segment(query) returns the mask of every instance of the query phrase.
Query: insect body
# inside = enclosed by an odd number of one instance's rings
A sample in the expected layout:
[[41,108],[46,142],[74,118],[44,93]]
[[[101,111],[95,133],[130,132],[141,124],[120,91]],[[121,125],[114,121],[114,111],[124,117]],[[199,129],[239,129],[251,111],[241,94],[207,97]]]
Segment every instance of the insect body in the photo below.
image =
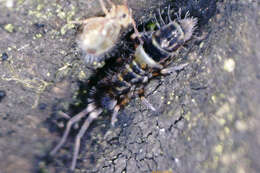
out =
[[80,146],[81,139],[91,123],[105,110],[112,113],[111,124],[115,124],[118,111],[124,107],[134,96],[138,95],[141,99],[143,103],[153,110],[156,109],[144,98],[144,88],[149,81],[158,76],[163,75],[183,69],[188,64],[184,64],[177,66],[166,68],[173,59],[176,52],[182,45],[190,39],[194,31],[197,20],[186,15],[184,19],[177,19],[161,26],[158,30],[151,32],[145,32],[140,35],[141,42],[135,50],[135,54],[130,58],[117,58],[110,60],[111,61],[98,71],[95,77],[95,82],[90,82],[91,88],[87,100],[88,105],[84,110],[73,117],[68,122],[65,131],[61,140],[55,148],[51,151],[51,155],[54,155],[63,145],[67,139],[67,138],[72,126],[82,119],[86,118],[79,132],[76,136],[72,163],[71,167],[72,171],[75,168]]
[[79,46],[82,50],[85,55],[85,61],[88,63],[93,63],[94,61],[98,61],[102,60],[107,53],[111,51],[116,44],[120,36],[120,32],[122,28],[126,28],[133,22],[132,17],[131,10],[126,5],[115,5],[109,0],[108,1],[111,6],[111,10],[107,10],[104,4],[103,0],[99,0],[103,11],[106,15],[103,17],[94,17],[81,21],[76,21],[71,23],[78,23],[82,24],[80,29],[80,33],[78,34],[76,39]]

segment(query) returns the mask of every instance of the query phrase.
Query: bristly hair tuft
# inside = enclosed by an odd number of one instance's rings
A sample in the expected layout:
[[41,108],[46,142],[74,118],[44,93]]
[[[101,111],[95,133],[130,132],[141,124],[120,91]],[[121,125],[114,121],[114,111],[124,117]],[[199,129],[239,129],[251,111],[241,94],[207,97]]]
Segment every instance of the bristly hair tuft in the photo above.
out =
[[196,28],[197,22],[198,22],[197,18],[189,17],[189,12],[187,12],[184,19],[180,19],[179,22],[182,27],[184,31],[184,41],[187,41],[192,37],[193,33]]

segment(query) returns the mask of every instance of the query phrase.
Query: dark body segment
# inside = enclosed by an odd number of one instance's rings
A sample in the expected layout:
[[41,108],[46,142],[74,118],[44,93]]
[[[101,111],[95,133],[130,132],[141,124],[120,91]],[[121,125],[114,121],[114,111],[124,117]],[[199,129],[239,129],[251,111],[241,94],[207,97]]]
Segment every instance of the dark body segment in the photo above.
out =
[[[108,100],[115,100],[120,107],[123,107],[127,102],[124,101],[127,99],[131,99],[133,95],[134,96],[137,91],[137,88],[147,82],[150,75],[150,73],[148,72],[143,71],[140,67],[135,61],[136,60],[133,60],[129,63],[125,62],[121,63],[117,62],[109,65],[112,65],[106,73],[109,74],[104,77],[100,79],[96,79],[98,80],[97,85],[93,86],[93,91],[96,91],[89,97],[93,97],[93,101],[97,104],[99,104],[101,99],[104,95],[109,95],[110,99]],[[140,74],[135,72],[136,71],[138,72],[142,71],[144,72]],[[135,68],[135,70],[132,69]]]

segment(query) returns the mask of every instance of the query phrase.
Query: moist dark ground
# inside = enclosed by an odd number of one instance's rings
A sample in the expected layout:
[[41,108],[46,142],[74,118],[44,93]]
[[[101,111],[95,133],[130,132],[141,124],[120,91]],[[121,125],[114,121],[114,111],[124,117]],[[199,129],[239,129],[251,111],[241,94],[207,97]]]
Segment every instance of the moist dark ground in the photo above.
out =
[[[172,75],[165,77],[161,85],[157,87],[159,81],[153,81],[147,86],[148,99],[159,111],[154,113],[141,104],[138,98],[132,101],[119,115],[119,121],[115,128],[111,128],[109,116],[104,116],[94,123],[85,135],[81,149],[76,172],[124,172],[131,173],[135,172],[186,173],[219,172],[255,173],[260,172],[260,119],[259,115],[260,109],[260,6],[259,2],[252,0],[225,0],[221,1],[194,1],[194,9],[204,9],[200,11],[204,16],[200,23],[199,30],[207,35],[202,42],[189,45],[187,51],[182,55],[190,64],[177,75]],[[55,157],[51,159],[46,156],[60,139],[63,129],[57,126],[63,124],[55,121],[59,115],[54,113],[60,110],[68,112],[70,104],[81,105],[80,101],[77,96],[79,85],[78,81],[86,81],[92,73],[84,64],[76,50],[74,41],[76,30],[72,25],[66,25],[68,20],[76,20],[91,16],[100,15],[101,11],[97,1],[58,1],[47,0],[41,1],[23,0],[15,1],[12,7],[12,0],[0,1],[0,54],[4,55],[0,61],[0,89],[7,95],[0,99],[0,173],[57,172],[67,172],[70,165],[74,140],[73,135]],[[133,9],[137,22],[143,22],[153,14],[155,9],[167,3],[175,3],[175,1],[129,1],[129,6]]]

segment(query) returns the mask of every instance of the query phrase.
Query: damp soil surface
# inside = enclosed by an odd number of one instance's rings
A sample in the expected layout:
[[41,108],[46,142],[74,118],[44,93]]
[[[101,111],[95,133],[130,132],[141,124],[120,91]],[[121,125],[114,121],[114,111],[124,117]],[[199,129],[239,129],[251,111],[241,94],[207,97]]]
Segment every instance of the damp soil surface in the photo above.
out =
[[[156,107],[157,111],[153,112],[143,105],[138,98],[132,100],[128,106],[119,113],[118,121],[115,127],[110,126],[110,117],[105,114],[93,123],[85,135],[81,147],[76,172],[132,173],[136,172],[153,173],[186,173],[221,172],[256,173],[260,172],[260,119],[259,115],[260,107],[260,7],[259,1],[249,0],[202,0],[196,1],[192,0],[180,1],[169,0],[157,1],[152,0],[146,1],[128,0],[128,5],[133,9],[133,13],[139,26],[150,21],[159,8],[164,9],[169,5],[178,8],[188,9],[192,16],[198,17],[199,21],[196,38],[185,46],[179,55],[181,60],[188,62],[188,66],[179,72],[150,82],[146,89],[147,99]],[[77,130],[73,132],[63,148],[53,157],[47,156],[50,151],[60,139],[64,128],[64,121],[58,111],[70,113],[80,111],[85,100],[78,96],[83,96],[80,83],[86,83],[93,72],[89,65],[85,65],[75,42],[76,26],[67,22],[73,20],[78,20],[103,14],[98,1],[44,0],[0,0],[0,165],[0,173],[20,173],[37,172],[41,173],[68,172],[71,163],[74,140]]]

